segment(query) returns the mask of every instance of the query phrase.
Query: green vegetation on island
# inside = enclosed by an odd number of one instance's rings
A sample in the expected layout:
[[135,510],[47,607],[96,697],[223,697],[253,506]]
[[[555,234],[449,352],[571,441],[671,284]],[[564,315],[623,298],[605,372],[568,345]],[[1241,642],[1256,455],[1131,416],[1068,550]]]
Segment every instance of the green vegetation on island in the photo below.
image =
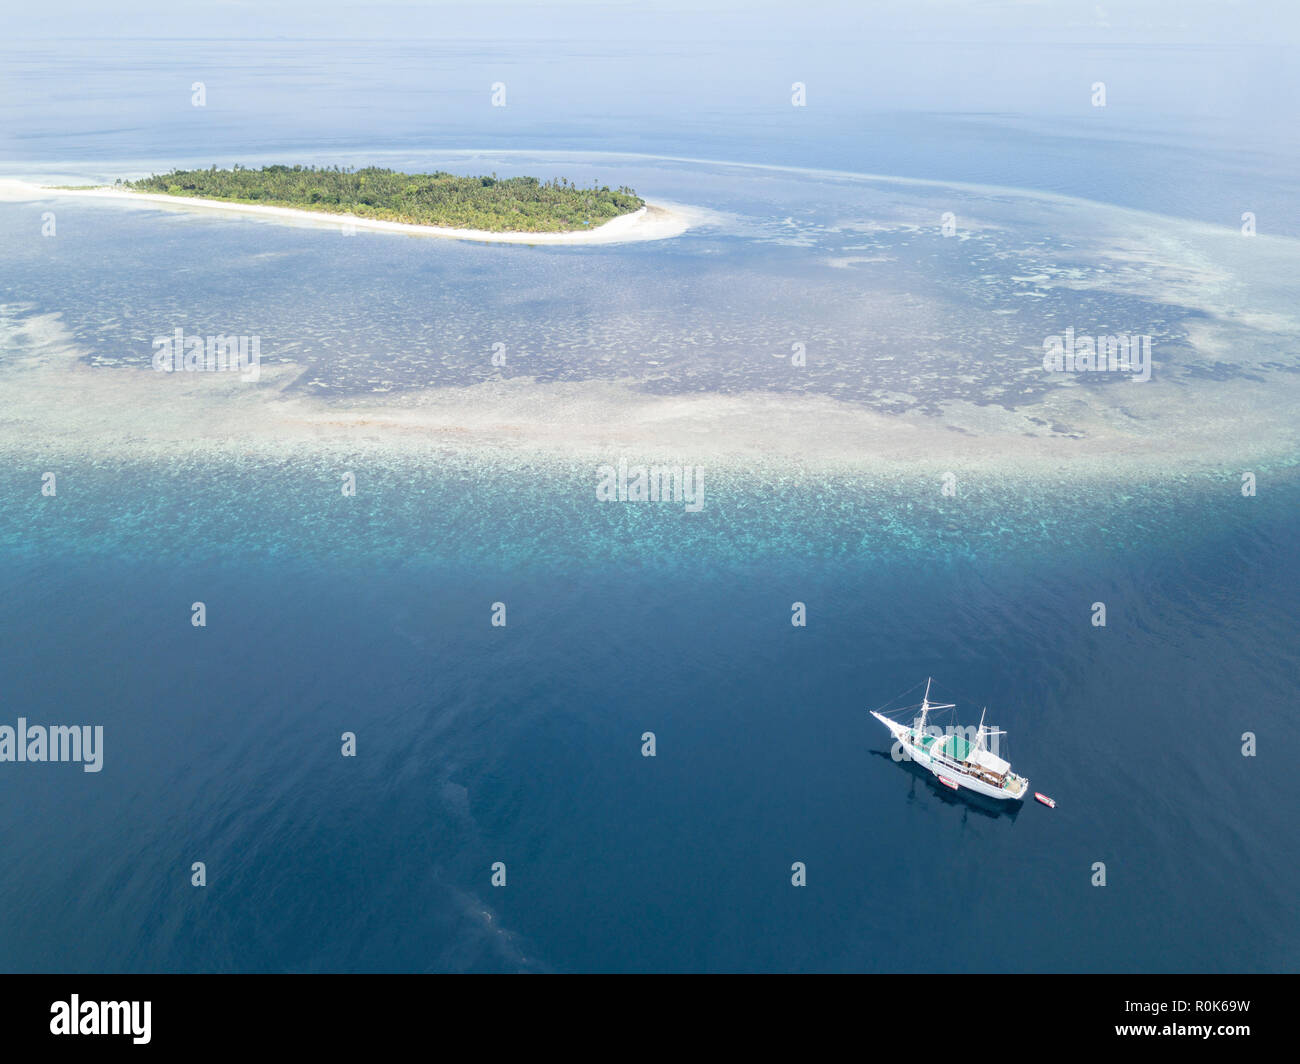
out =
[[117,181],[119,186],[136,191],[345,214],[397,222],[497,232],[564,232],[588,230],[645,206],[630,188],[580,187],[563,178],[542,182],[532,177],[463,177],[440,171],[429,174],[408,174],[381,168],[349,169],[275,165],[254,170],[238,166],[232,169],[178,170],[134,181]]

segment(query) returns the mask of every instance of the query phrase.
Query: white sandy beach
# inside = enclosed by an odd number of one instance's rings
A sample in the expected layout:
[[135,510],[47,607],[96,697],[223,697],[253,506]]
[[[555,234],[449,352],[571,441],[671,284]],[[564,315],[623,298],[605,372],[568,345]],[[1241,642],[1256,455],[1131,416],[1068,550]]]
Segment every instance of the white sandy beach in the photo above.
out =
[[595,245],[666,239],[681,235],[691,226],[689,210],[652,203],[631,214],[623,215],[593,229],[566,233],[496,232],[414,224],[363,218],[349,214],[337,214],[278,206],[258,205],[132,191],[108,186],[83,189],[54,188],[13,179],[0,179],[0,201],[23,202],[59,197],[103,199],[133,206],[162,206],[176,210],[225,212],[265,219],[272,222],[341,230],[346,229],[387,232],[416,236],[484,242],[536,245]]

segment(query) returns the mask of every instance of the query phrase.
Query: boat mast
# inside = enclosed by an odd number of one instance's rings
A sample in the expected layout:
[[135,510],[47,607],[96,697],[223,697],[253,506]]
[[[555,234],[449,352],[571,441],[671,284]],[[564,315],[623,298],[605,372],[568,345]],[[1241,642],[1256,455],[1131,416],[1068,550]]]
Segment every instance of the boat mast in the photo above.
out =
[[995,735],[1006,735],[1005,730],[990,727],[986,728],[983,722],[986,712],[986,706],[981,715],[979,730],[977,734],[976,749],[986,749],[985,740],[986,736]]
[[929,709],[928,696],[930,690],[932,678],[927,676],[927,682],[926,689],[921,708],[921,714],[917,721],[916,728],[918,735],[918,740],[923,736]]

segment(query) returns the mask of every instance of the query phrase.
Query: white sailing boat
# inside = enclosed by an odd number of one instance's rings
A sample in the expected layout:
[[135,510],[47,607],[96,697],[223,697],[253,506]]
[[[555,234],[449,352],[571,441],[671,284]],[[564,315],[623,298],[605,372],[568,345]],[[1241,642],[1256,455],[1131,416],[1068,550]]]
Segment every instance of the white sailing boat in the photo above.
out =
[[933,704],[929,702],[931,680],[927,678],[926,689],[918,716],[908,725],[894,721],[876,710],[871,714],[882,722],[901,746],[904,756],[930,771],[946,786],[954,790],[966,789],[993,799],[1020,801],[1028,792],[1028,779],[1012,773],[1010,764],[987,749],[985,741],[988,736],[1005,734],[1002,730],[984,726],[983,712],[974,742],[956,734],[936,735],[926,733],[927,722],[930,711],[956,708],[953,704]]

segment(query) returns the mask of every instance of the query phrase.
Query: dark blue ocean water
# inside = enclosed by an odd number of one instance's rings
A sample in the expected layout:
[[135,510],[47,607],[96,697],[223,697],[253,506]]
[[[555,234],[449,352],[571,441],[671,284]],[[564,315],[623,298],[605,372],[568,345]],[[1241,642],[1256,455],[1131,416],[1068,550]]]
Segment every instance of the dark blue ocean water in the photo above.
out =
[[[104,723],[107,767],[9,765],[3,776],[4,958],[9,969],[204,970],[1265,970],[1294,968],[1297,924],[1289,883],[1295,860],[1292,701],[1296,669],[1298,488],[1285,474],[1257,499],[1243,499],[1229,475],[1166,492],[1144,484],[1126,500],[1006,493],[1008,525],[989,537],[986,510],[934,504],[899,524],[872,485],[824,484],[808,494],[838,501],[838,522],[794,492],[725,494],[693,531],[682,514],[619,508],[609,515],[551,483],[515,495],[427,470],[387,474],[364,507],[350,509],[272,468],[231,480],[143,469],[65,488],[68,498],[22,502],[18,475],[7,472],[2,602],[5,717]],[[1059,805],[991,813],[892,761],[873,709],[927,676],[1011,732],[1003,752]],[[915,938],[901,921],[919,911],[945,933]],[[208,604],[206,630],[187,623],[193,600]],[[193,860],[207,862],[209,886],[188,885]],[[357,733],[358,758],[340,757],[341,732]],[[808,628],[790,626],[791,602],[808,604]],[[791,862],[806,862],[809,886],[791,887]],[[506,862],[507,887],[489,886],[490,865]],[[1108,603],[1107,628],[1090,625],[1095,600]],[[657,757],[639,755],[644,731],[657,734]],[[507,603],[507,627],[489,625],[495,601]],[[1245,731],[1258,735],[1259,756],[1240,755]],[[1106,862],[1107,886],[1089,885],[1095,861]]]
[[[16,971],[659,970],[1077,971],[1296,970],[1295,687],[1300,675],[1300,481],[1287,461],[1261,468],[1258,497],[1241,496],[1239,463],[1121,479],[994,472],[946,502],[920,474],[816,476],[754,468],[711,483],[705,511],[595,504],[590,469],[492,464],[432,452],[396,460],[190,452],[151,460],[6,438],[0,474],[0,720],[103,724],[106,767],[0,764],[0,969]],[[1248,48],[1209,64],[1224,94],[1179,100],[1201,46],[1173,50],[1156,65],[1096,38],[1047,51],[1040,94],[1026,93],[1021,50],[951,45],[952,85],[936,88],[923,44],[853,68],[851,48],[800,51],[835,87],[827,113],[789,114],[789,69],[776,35],[742,55],[623,43],[416,46],[390,42],[84,42],[10,47],[1,173],[110,175],[197,159],[416,157],[433,149],[575,150],[678,155],[1027,187],[1230,226],[1251,206],[1295,231],[1293,145],[1257,114],[1267,86],[1225,73],[1269,66]],[[57,243],[25,244],[26,207],[2,210],[4,302],[59,316],[98,367],[140,364],[157,321],[249,323],[294,345],[293,358],[345,395],[385,383],[467,385],[480,364],[455,352],[502,335],[545,360],[541,379],[585,380],[634,371],[649,391],[771,387],[769,343],[790,316],[834,342],[854,326],[836,280],[782,241],[795,177],[719,185],[628,161],[680,198],[696,179],[702,206],[741,213],[751,228],[743,250],[712,232],[665,247],[567,253],[336,240],[270,227],[62,206]],[[1002,751],[1058,808],[983,809],[894,761],[870,711],[931,675],[972,724],[982,707],[1010,734]],[[1067,110],[1098,64],[1141,80],[1143,108],[1116,93],[1120,129],[1101,133]],[[700,380],[674,375],[673,347],[713,324],[732,359]],[[954,306],[949,277],[896,248],[899,272],[868,282],[897,299],[928,274]],[[925,362],[926,377],[876,366],[874,384],[924,400],[943,363]],[[504,66],[519,108],[502,115],[469,107]],[[633,335],[657,357],[650,370],[620,351],[609,375],[591,359]],[[197,116],[187,101],[196,66],[211,73],[212,109]],[[621,310],[633,324],[602,334],[611,299],[658,285]],[[874,354],[870,333],[905,325],[876,318],[850,346]],[[339,495],[338,468],[359,470],[359,496]],[[811,380],[813,393],[861,383],[853,374]],[[38,493],[51,461],[61,473],[56,499]],[[356,732],[358,757],[340,757],[342,732]],[[249,232],[279,265],[253,263]],[[791,603],[807,604],[808,627],[791,627]],[[206,862],[208,886],[189,885],[193,861]],[[190,626],[190,603],[202,600],[208,627]],[[790,885],[794,861],[806,862],[808,887]],[[656,733],[657,757],[640,756],[643,732]],[[489,884],[494,861],[507,864],[507,886]],[[1095,601],[1107,603],[1107,627],[1089,623]]]

